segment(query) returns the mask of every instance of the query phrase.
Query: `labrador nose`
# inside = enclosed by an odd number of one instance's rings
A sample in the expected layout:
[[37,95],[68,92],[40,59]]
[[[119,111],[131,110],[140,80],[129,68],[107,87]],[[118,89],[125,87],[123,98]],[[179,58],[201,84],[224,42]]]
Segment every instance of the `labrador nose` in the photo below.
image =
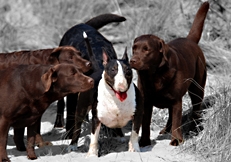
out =
[[92,63],[88,61],[87,63],[86,61],[86,67],[92,68],[90,67],[92,67]]
[[92,88],[94,85],[94,80],[91,78],[90,77],[87,81],[91,86],[92,84]]
[[131,66],[132,65],[135,65],[136,63],[136,59],[132,58],[130,61]]

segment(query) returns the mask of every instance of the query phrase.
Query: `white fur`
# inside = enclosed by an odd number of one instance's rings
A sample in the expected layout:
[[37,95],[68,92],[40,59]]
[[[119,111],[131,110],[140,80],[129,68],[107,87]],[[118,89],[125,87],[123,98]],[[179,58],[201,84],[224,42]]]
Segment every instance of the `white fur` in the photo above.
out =
[[[105,125],[111,128],[119,128],[124,127],[127,123],[128,121],[132,119],[135,112],[136,105],[135,96],[135,89],[133,84],[132,82],[127,92],[127,98],[122,102],[117,98],[114,92],[111,88],[105,81],[104,77],[104,73],[103,71],[102,78],[99,83],[98,88],[98,103],[97,107],[98,115],[99,120]],[[118,63],[120,66],[118,72],[118,74],[116,80],[115,87],[117,86],[121,87],[121,85],[126,86],[125,83],[127,84],[127,82],[122,71],[122,66]]]
[[114,78],[115,81],[113,86],[114,90],[122,92],[126,91],[128,87],[128,84],[123,72],[123,70],[121,64],[120,65],[119,61],[117,61],[118,67],[118,72],[116,76]]
[[[127,98],[123,101],[122,102],[116,97],[115,93],[107,83],[106,83],[104,78],[105,72],[103,72],[102,77],[102,78],[99,83],[98,88],[98,100],[97,111],[99,121],[108,127],[113,128],[121,128],[125,126],[129,120],[133,119],[136,107],[135,94],[135,88],[133,83],[132,82],[128,90],[127,89],[128,85],[127,86],[127,81],[125,77],[123,72],[122,67],[118,61],[117,60],[118,66],[118,72],[116,76],[115,77],[115,83],[112,87],[117,91],[123,92],[127,90],[127,94]],[[95,134],[91,134],[91,141],[87,157],[92,156],[97,156],[98,154],[98,138],[101,124],[99,124],[95,130]],[[129,151],[140,151],[138,141],[138,135],[136,132],[132,131],[129,143]]]
[[129,150],[127,151],[134,152],[140,152],[140,150],[138,142],[138,134],[134,131],[132,131],[131,134],[129,142]]
[[83,36],[86,40],[87,36],[86,32],[83,32]]
[[94,156],[98,156],[98,141],[99,133],[101,125],[101,122],[97,127],[95,131],[95,134],[91,134],[91,142],[89,147],[89,151],[88,152],[87,157]]

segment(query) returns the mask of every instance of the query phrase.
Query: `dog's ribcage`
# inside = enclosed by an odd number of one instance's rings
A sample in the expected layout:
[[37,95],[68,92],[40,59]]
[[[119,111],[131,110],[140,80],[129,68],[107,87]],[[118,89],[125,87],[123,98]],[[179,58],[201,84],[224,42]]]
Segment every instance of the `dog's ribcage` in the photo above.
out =
[[114,92],[109,85],[105,82],[104,78],[103,76],[99,83],[98,88],[98,103],[97,107],[98,115],[99,120],[105,125],[111,128],[120,128],[126,125],[129,120],[131,120],[135,112],[136,107],[135,96],[135,90],[134,85],[132,82],[127,92],[127,98],[122,102],[117,98]]

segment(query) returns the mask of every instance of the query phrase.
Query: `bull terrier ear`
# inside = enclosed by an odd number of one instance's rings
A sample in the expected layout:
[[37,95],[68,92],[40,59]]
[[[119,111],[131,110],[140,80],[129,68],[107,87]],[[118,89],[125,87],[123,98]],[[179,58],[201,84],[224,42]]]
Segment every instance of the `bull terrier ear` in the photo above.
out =
[[108,62],[109,58],[106,52],[105,51],[104,49],[102,54],[103,62],[104,67]]
[[126,46],[123,57],[122,58],[123,60],[128,61],[127,48]]
[[45,90],[43,91],[46,92],[50,89],[52,83],[56,81],[57,79],[57,74],[54,68],[53,67],[49,69],[46,73],[41,76],[41,80]]

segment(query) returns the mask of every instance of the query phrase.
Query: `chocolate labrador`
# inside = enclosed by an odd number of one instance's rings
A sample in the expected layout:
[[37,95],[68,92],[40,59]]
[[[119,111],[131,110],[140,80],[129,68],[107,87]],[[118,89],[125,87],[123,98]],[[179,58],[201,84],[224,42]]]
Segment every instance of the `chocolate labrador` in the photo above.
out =
[[190,31],[186,38],[178,38],[166,44],[163,40],[154,35],[141,35],[134,40],[133,49],[133,55],[130,61],[131,67],[137,70],[138,78],[138,86],[144,98],[144,113],[142,125],[142,134],[139,142],[140,146],[146,146],[151,144],[150,137],[150,125],[153,107],[154,106],[160,108],[168,108],[169,116],[166,126],[159,134],[168,133],[172,132],[172,138],[170,144],[176,146],[183,142],[183,138],[181,130],[182,110],[182,98],[187,91],[191,99],[193,107],[193,113],[192,117],[194,121],[200,120],[200,106],[204,96],[204,89],[206,81],[206,67],[205,58],[201,49],[198,45],[202,32],[205,18],[209,9],[209,2],[204,2],[198,11],[196,15]]

